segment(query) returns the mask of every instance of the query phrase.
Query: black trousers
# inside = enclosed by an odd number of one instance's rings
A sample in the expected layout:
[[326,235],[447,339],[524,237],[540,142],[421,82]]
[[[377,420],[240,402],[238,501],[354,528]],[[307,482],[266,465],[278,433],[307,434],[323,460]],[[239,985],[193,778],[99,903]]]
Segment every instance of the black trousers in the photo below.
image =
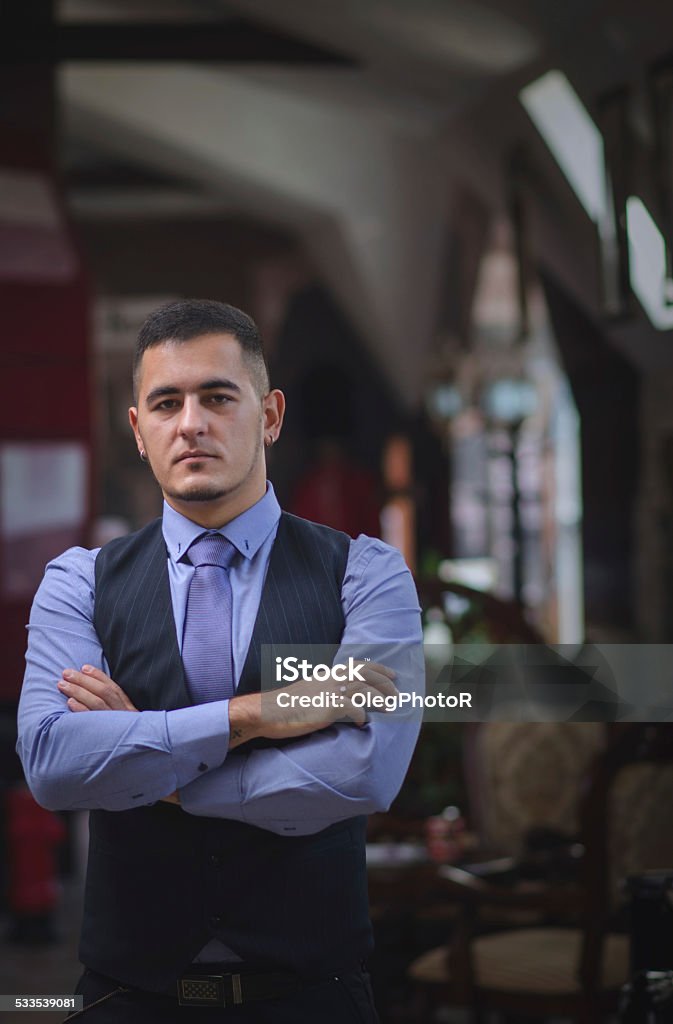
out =
[[375,1008],[369,976],[366,970],[353,970],[307,985],[296,992],[278,999],[261,1000],[230,1007],[185,1007],[178,1005],[177,997],[156,994],[124,986],[113,980],[86,968],[74,991],[83,996],[84,1011],[73,1011],[66,1019],[73,1024],[179,1024],[304,1024],[380,1024]]

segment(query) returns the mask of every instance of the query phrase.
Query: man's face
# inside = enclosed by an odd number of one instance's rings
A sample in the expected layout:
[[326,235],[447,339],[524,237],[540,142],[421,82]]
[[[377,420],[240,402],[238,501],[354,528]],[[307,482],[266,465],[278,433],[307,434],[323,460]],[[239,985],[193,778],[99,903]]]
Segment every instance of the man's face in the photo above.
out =
[[259,500],[265,492],[266,471],[264,455],[264,439],[277,439],[282,423],[285,402],[282,393],[276,390],[262,397],[256,389],[237,340],[229,334],[202,335],[189,341],[161,343],[146,350],[142,358],[138,383],[138,406],[129,409],[129,417],[139,450],[144,452],[167,501],[178,511],[208,528],[222,525]]

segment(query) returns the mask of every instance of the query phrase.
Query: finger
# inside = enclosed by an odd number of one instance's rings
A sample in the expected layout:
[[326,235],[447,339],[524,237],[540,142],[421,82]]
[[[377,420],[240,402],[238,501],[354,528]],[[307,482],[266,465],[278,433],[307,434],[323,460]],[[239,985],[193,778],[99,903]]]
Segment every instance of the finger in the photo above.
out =
[[81,669],[82,674],[88,678],[93,679],[105,685],[111,684],[111,685],[116,686],[117,684],[105,673],[100,669],[94,666],[88,664],[84,664]]
[[[393,671],[384,666],[374,663],[360,662],[357,667],[359,675],[363,678],[349,678],[343,681],[337,679],[333,685],[335,689],[342,693],[362,690],[363,686],[368,685],[374,687],[384,694],[395,695],[399,692],[392,682],[390,674]],[[384,669],[385,673],[380,670]]]
[[355,664],[363,665],[367,668],[371,668],[380,673],[387,676],[389,679],[394,680],[397,674],[393,669],[381,663],[379,663],[369,660],[358,662]]
[[106,682],[90,672],[85,672],[72,669],[65,669],[62,674],[64,679],[71,684],[79,686],[100,697],[104,697],[106,690]]
[[103,699],[86,688],[65,680],[61,680],[57,685],[60,691],[68,698],[72,698],[78,703],[84,706],[86,710],[104,710],[109,709]]
[[103,698],[110,707],[117,709],[137,711],[137,709],[127,696],[125,692],[113,679],[100,669],[87,664],[82,666],[82,675],[88,680],[94,680],[102,685],[102,690],[97,691]]
[[[70,685],[76,685],[101,699],[106,710],[137,710],[121,688],[107,675],[101,670],[89,665],[84,665],[81,672],[71,669],[64,670],[63,675],[65,681]],[[95,709],[103,709],[98,704]]]
[[69,698],[67,702],[68,709],[74,712],[88,711],[92,709],[89,708],[75,699],[76,698]]
[[364,708],[354,706],[348,697],[344,702],[344,717],[355,725],[361,727],[367,723],[367,715]]
[[[348,695],[341,695],[347,707],[353,707],[362,713],[366,725],[370,720],[370,713],[379,714],[390,714],[398,710],[397,698],[399,697],[399,692],[395,690],[394,696],[395,702],[381,702],[382,695],[379,689],[360,684],[357,688],[352,690]],[[362,696],[369,699],[362,702]]]
[[[378,671],[378,665],[375,669],[372,665],[367,665],[360,670],[365,679],[365,685],[372,687],[376,689],[383,694],[397,695],[399,691],[393,683],[388,675],[384,675]],[[352,685],[356,688],[361,689],[364,684],[354,681]]]

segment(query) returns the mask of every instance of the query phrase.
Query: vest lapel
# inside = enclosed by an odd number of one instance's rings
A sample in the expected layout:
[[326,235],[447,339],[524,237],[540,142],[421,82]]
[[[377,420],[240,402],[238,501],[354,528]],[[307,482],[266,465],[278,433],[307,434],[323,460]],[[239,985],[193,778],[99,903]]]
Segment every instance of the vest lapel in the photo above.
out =
[[[97,586],[97,618],[102,625],[109,616],[113,622],[105,648],[112,675],[140,710],[174,710],[192,704],[186,684],[176,635],[167,566],[167,553],[159,519],[145,529],[145,543],[136,544],[135,556],[127,564],[123,582],[123,597],[113,589],[108,593],[104,583]],[[117,601],[123,601],[124,615],[118,615]],[[98,635],[103,635],[97,622]]]
[[[320,629],[317,622],[332,613],[337,619],[325,636],[336,633],[339,637],[343,629],[343,619],[339,599],[339,592],[327,586],[329,580],[325,573],[324,584],[318,583],[320,591],[316,592],[315,568],[307,566],[306,551],[297,537],[294,517],[282,513],[268,568],[265,582],[247,656],[236,693],[241,694],[260,691],[263,645],[302,645],[302,654],[313,660],[311,653]],[[320,652],[320,660],[325,660],[325,644],[315,648]]]

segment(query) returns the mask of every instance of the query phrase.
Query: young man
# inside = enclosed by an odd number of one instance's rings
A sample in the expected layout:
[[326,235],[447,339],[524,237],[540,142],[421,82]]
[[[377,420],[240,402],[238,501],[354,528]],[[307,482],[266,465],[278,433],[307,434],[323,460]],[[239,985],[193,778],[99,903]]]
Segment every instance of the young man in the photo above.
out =
[[[271,389],[257,328],[246,314],[222,303],[192,300],[173,303],[152,313],[140,331],[134,365],[135,406],[128,413],[140,457],[148,463],[164,495],[163,518],[99,550],[71,549],[49,564],[31,611],[26,673],[19,709],[19,751],[29,785],[40,804],[56,809],[90,808],[90,844],[80,956],[85,968],[76,991],[84,996],[83,1021],[92,1022],[330,1021],[376,1021],[364,959],[371,949],[364,852],[366,814],[387,808],[400,787],[417,738],[418,722],[405,716],[367,716],[356,697],[390,697],[419,681],[403,679],[421,646],[420,614],[413,582],[398,552],[376,539],[347,536],[281,512],[266,475],[264,449],[279,439],[284,413],[284,395]],[[281,707],[259,694],[263,645],[389,645],[386,665],[368,661],[341,687],[335,707]],[[308,676],[287,691],[312,698],[326,686]]]

